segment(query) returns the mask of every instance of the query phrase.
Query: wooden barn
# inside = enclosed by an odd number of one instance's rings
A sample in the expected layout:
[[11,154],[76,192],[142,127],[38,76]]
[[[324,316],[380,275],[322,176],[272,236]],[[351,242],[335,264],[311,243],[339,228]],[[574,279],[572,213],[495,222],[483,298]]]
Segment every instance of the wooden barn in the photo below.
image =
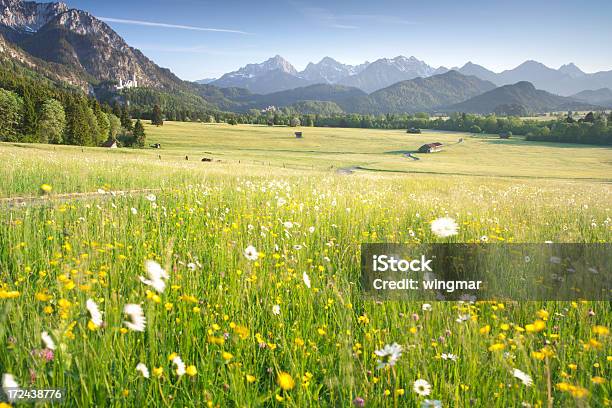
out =
[[422,131],[418,128],[412,127],[408,129],[407,129],[406,133],[413,134],[420,134],[421,132]]
[[299,139],[301,139],[303,136],[302,132],[300,130],[299,132],[295,132],[295,137]]
[[418,152],[423,153],[430,153],[442,151],[442,148],[443,144],[439,142],[435,142],[433,143],[429,143],[421,146],[418,150]]

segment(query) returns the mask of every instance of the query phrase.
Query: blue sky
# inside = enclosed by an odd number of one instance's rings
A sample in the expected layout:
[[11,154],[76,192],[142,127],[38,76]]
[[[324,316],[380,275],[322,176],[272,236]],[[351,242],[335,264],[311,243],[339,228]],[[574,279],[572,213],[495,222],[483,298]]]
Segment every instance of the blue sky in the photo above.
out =
[[612,23],[612,3],[608,0],[594,0],[586,3],[563,1],[516,0],[503,2],[495,0],[433,1],[393,0],[261,1],[135,0],[67,0],[69,6],[82,9],[102,18],[131,45],[137,48],[159,65],[169,68],[181,78],[191,80],[218,76],[252,62],[260,62],[279,53],[301,70],[310,61],[316,62],[328,55],[341,62],[354,64],[397,55],[414,56],[434,66],[460,66],[470,60],[495,71],[511,68],[528,59],[534,59],[554,68],[571,61],[587,72],[612,69]]

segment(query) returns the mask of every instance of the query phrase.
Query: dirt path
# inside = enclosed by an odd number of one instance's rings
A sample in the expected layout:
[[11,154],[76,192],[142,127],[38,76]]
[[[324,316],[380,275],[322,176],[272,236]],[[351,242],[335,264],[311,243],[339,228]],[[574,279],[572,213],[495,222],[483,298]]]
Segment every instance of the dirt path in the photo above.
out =
[[35,197],[33,196],[0,198],[0,207],[4,206],[13,207],[22,207],[39,205],[43,205],[48,203],[65,202],[79,199],[104,198],[108,198],[138,194],[152,193],[161,191],[162,189],[159,188],[155,189],[138,189],[126,190],[108,191],[84,192],[53,194]]

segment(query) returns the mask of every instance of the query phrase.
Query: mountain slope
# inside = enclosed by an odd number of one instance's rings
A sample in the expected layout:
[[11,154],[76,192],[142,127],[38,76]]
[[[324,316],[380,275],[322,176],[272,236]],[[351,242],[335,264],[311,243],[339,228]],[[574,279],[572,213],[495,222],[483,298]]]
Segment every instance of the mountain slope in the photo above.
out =
[[131,47],[114,31],[106,24],[85,11],[70,9],[63,3],[47,3],[25,2],[17,0],[0,0],[0,31],[6,34],[9,39],[32,56],[45,61],[62,65],[79,77],[87,77],[90,82],[127,80],[135,77],[140,85],[164,89],[185,89],[186,84],[168,70],[159,67],[137,50]]
[[334,102],[341,106],[347,101],[352,99],[368,96],[364,92],[356,88],[348,87],[340,85],[322,84],[316,84],[308,86],[274,93],[266,95],[260,95],[255,97],[253,101],[256,106],[263,108],[270,106],[285,106],[294,104],[301,101],[327,101]]
[[338,84],[349,86],[356,87],[368,93],[384,88],[398,82],[419,77],[431,76],[435,69],[414,57],[407,58],[403,56],[399,56],[393,59],[388,59],[384,58],[375,61],[370,64],[358,74],[343,78]]
[[568,110],[589,109],[594,107],[573,99],[552,94],[545,91],[536,89],[534,85],[526,81],[522,81],[515,84],[502,86],[472,98],[466,101],[449,106],[446,110],[448,111],[478,113],[485,114],[494,112],[496,108],[502,105],[520,105],[526,108],[528,112],[537,113],[561,110]]
[[460,68],[456,70],[464,75],[470,75],[475,76],[483,80],[493,82],[491,83],[498,84],[498,80],[497,76],[498,74],[470,61]]
[[314,83],[337,83],[347,77],[358,74],[364,70],[369,64],[368,62],[355,66],[343,64],[329,57],[325,57],[318,63],[309,63],[303,71],[299,73],[299,76]]
[[364,101],[360,101],[360,105],[355,108],[358,112],[367,113],[396,113],[428,111],[440,106],[444,106],[465,100],[495,88],[494,84],[472,76],[465,76],[453,70],[446,73],[425,78],[418,78],[398,83],[370,94],[365,105]]
[[571,96],[574,99],[582,101],[593,104],[601,105],[605,107],[612,107],[612,90],[608,88],[601,88],[596,90],[585,90]]
[[298,77],[298,72],[292,65],[280,56],[276,56],[258,64],[249,64],[236,71],[230,72],[209,84],[224,88],[235,87],[244,88],[256,93],[265,94],[300,87],[310,84],[312,82]]

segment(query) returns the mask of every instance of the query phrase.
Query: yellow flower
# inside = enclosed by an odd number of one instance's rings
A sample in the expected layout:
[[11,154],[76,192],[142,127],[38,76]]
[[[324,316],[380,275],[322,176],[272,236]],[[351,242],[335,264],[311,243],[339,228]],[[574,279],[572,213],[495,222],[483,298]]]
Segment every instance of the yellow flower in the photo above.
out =
[[542,320],[537,320],[532,324],[526,324],[525,328],[527,332],[538,332],[543,331],[546,325],[544,321]]
[[20,294],[18,291],[12,291],[0,290],[0,299],[10,299],[19,297],[19,293]]
[[592,329],[593,333],[597,335],[603,336],[607,336],[609,334],[609,330],[607,327],[599,325],[592,327]]
[[602,377],[598,376],[595,376],[591,378],[591,381],[595,384],[604,384],[606,381],[606,379]]
[[549,312],[543,309],[542,309],[538,311],[537,310],[536,315],[537,315],[539,319],[546,320],[547,320],[549,316]]
[[152,371],[154,376],[159,378],[160,377],[163,375],[163,367],[154,367]]
[[504,323],[500,325],[500,328],[505,331],[509,330],[510,329],[510,325],[506,323]]
[[40,187],[41,192],[47,194],[51,192],[52,190],[53,189],[51,185],[47,184],[42,184]]
[[588,394],[588,390],[582,387],[576,386],[575,386],[570,389],[570,392],[573,397],[581,399],[582,398],[586,397]]
[[284,401],[284,397],[281,396],[277,394],[276,393],[275,398],[278,402],[280,402]]
[[396,395],[399,396],[400,396],[404,395],[405,391],[404,389],[396,389],[395,392]]
[[237,334],[239,338],[243,340],[247,338],[249,334],[249,329],[244,326],[236,325],[233,329],[236,334]]
[[46,293],[41,292],[37,292],[39,293],[36,293],[35,298],[40,301],[45,302],[51,299],[51,296]]
[[230,361],[234,357],[231,353],[227,352],[222,352],[222,357],[226,362]]
[[186,374],[193,377],[194,376],[197,374],[197,368],[193,365],[191,365],[187,367],[185,371]]
[[94,331],[98,329],[99,327],[91,320],[89,320],[87,326],[89,330]]
[[252,375],[248,374],[246,376],[246,381],[249,383],[254,383],[256,381],[256,377]]
[[290,374],[286,372],[280,372],[277,378],[277,382],[281,389],[287,391],[293,389],[295,385],[295,381],[294,380]]
[[3,402],[0,402],[0,408],[11,408],[11,405],[7,403]]
[[179,355],[175,352],[174,352],[172,353],[168,356],[168,360],[171,361],[176,357]]
[[48,314],[52,314],[53,312],[54,311],[52,306],[45,306],[43,310],[44,313]]
[[505,345],[501,343],[496,343],[492,345],[487,349],[490,351],[500,351],[504,349],[505,347]]
[[167,311],[171,311],[173,308],[173,304],[168,302],[166,303],[165,303],[164,307],[166,310]]
[[490,325],[485,325],[479,329],[480,334],[487,335],[490,331],[491,328]]
[[129,391],[128,389],[124,389],[122,392],[122,395],[125,397],[129,396]]
[[304,346],[305,343],[303,339],[299,338],[296,338],[294,341],[295,344],[300,347]]
[[568,368],[572,370],[576,370],[577,369],[577,365],[572,363],[570,363],[569,365],[568,363]]

